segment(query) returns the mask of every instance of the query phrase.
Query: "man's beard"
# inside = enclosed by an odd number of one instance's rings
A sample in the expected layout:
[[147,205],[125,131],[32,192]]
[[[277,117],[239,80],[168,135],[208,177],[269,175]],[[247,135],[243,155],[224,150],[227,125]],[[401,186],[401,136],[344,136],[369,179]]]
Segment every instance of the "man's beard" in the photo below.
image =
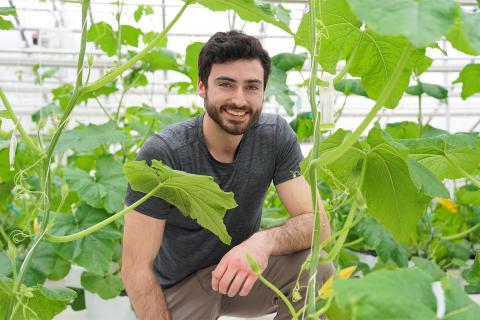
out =
[[[256,112],[247,106],[238,106],[234,104],[225,104],[218,107],[210,104],[207,96],[205,99],[205,109],[208,114],[212,120],[216,122],[224,131],[232,135],[243,135],[247,130],[260,116],[262,110],[261,106]],[[231,119],[227,119],[221,116],[222,113],[225,114],[227,110],[245,111],[248,118],[246,121],[236,121]]]

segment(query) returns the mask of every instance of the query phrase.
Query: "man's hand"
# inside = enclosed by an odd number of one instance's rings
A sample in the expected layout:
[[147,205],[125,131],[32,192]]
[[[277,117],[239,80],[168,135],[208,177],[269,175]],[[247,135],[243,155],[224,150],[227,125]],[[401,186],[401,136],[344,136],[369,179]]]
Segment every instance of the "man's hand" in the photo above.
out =
[[228,294],[229,297],[234,297],[238,292],[240,296],[245,296],[250,292],[257,277],[251,270],[245,255],[248,253],[258,262],[262,272],[266,269],[271,250],[265,237],[261,233],[257,233],[242,243],[236,246],[226,253],[212,273],[212,286],[213,290],[218,291],[223,294]]

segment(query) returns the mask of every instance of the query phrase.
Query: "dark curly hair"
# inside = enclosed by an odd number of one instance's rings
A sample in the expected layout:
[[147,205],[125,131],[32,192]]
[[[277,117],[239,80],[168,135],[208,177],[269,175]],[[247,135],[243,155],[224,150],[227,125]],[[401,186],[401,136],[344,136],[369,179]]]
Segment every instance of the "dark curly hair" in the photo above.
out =
[[210,74],[212,65],[216,63],[223,63],[243,59],[251,60],[255,59],[259,59],[264,71],[264,90],[266,87],[271,68],[271,59],[268,53],[262,46],[259,40],[252,36],[247,35],[240,31],[233,30],[226,32],[217,32],[210,38],[200,51],[198,62],[199,78],[207,88],[208,78]]

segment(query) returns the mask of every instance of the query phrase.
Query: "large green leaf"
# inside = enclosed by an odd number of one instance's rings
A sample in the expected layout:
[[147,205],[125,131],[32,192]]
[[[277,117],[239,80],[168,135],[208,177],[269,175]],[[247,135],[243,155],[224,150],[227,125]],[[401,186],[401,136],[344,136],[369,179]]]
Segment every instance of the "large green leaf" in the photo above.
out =
[[281,104],[289,115],[293,117],[293,110],[294,102],[291,98],[291,96],[298,96],[295,92],[291,91],[286,83],[287,79],[287,72],[293,69],[300,70],[304,65],[307,55],[305,54],[281,53],[272,57],[272,63],[271,74],[267,83],[266,94],[267,97],[273,96],[276,98],[277,102]]
[[452,83],[461,83],[463,84],[461,96],[464,100],[473,95],[480,92],[480,81],[477,79],[480,79],[480,64],[468,64],[461,70],[459,77]]
[[71,190],[75,191],[83,201],[96,208],[104,208],[111,213],[119,211],[123,208],[123,201],[126,191],[126,180],[124,177],[121,163],[115,160],[109,155],[103,155],[97,159],[96,171],[94,176],[89,175],[89,173],[75,167],[65,167],[63,171],[65,178],[69,185]]
[[[43,320],[50,320],[65,309],[70,301],[75,298],[76,294],[73,290],[65,288],[54,288],[40,287],[28,288],[24,285],[22,285],[20,291],[25,294],[23,302],[9,319],[16,320],[34,319]],[[0,318],[5,319],[8,308],[9,299],[6,293],[2,290],[0,290]],[[0,278],[0,282],[2,282],[2,286],[6,286],[12,289],[13,281]]]
[[430,276],[420,270],[414,268],[412,269],[382,270],[376,272],[370,273],[361,279],[335,280],[333,285],[336,301],[342,310],[351,312],[351,320],[393,319],[412,320],[436,320],[436,301],[432,291],[431,284],[433,282]]
[[109,56],[115,55],[117,51],[117,36],[110,25],[107,23],[102,21],[91,25],[87,33],[87,41],[95,43],[103,51]]
[[126,141],[129,137],[122,130],[117,128],[114,122],[110,121],[100,125],[93,124],[83,125],[83,124],[71,130],[65,132],[59,139],[54,152],[59,153],[64,152],[69,149],[73,149],[80,153],[89,153],[101,145],[107,145]]
[[456,169],[455,165],[458,166],[468,173],[474,173],[478,167],[480,162],[480,149],[477,145],[477,138],[473,135],[461,133],[455,134],[443,134],[431,137],[415,139],[402,139],[398,141],[408,148],[410,156],[426,167],[440,179],[456,179],[464,177],[463,173]]
[[117,297],[124,288],[124,286],[121,278],[117,275],[105,274],[107,275],[98,275],[93,273],[87,272],[83,272],[81,276],[81,281],[82,287],[91,292],[96,293],[103,299],[111,299]]
[[195,0],[195,2],[213,11],[223,11],[232,10],[236,12],[240,18],[246,21],[257,22],[264,21],[274,25],[291,34],[292,33],[289,27],[285,22],[285,14],[284,10],[271,10],[271,8],[259,5],[253,0]]
[[[91,272],[102,275],[107,273],[114,253],[114,241],[121,239],[121,233],[116,229],[114,225],[110,224],[87,236],[75,241],[61,244],[53,244],[58,255],[85,268]],[[60,214],[55,221],[55,223],[50,232],[56,235],[69,235],[83,230],[100,222],[109,217],[109,215],[106,211],[88,206],[82,202],[74,215],[68,214]]]
[[385,130],[392,138],[397,139],[403,139],[418,138],[420,135],[420,128],[418,123],[407,121],[395,123],[387,123]]
[[143,67],[146,71],[167,70],[171,70],[186,73],[186,70],[182,69],[177,61],[179,54],[177,53],[162,47],[157,47],[148,52],[143,58]]
[[[404,48],[410,45],[406,39],[402,37],[383,36],[366,28],[363,32],[361,28],[361,23],[355,16],[345,0],[326,0],[322,6],[322,24],[319,24],[319,30],[329,35],[322,38],[321,42],[319,62],[326,71],[332,74],[336,74],[336,67],[339,61],[348,59],[355,53],[350,63],[348,71],[352,76],[361,78],[361,83],[370,98],[377,99],[386,84],[391,77]],[[416,69],[423,72],[432,60],[425,57],[423,49],[416,49],[409,58],[392,92],[386,101],[385,106],[392,108],[396,106],[401,98],[405,89],[408,85],[412,71]],[[303,17],[295,37],[296,43],[303,46],[311,51],[309,19],[311,14],[307,12]]]
[[2,16],[9,16],[7,15],[15,16],[17,15],[15,7],[0,7],[0,30],[5,30],[14,29],[14,26],[12,22],[3,18]]
[[49,243],[45,242],[41,242],[39,245],[32,258],[30,266],[26,275],[25,283],[29,286],[43,285],[43,284],[49,275],[54,269],[55,263],[57,258],[55,254],[53,246]]
[[480,12],[468,13],[461,11],[459,15],[457,15],[454,26],[450,31],[447,36],[447,38],[451,43],[453,47],[467,54],[472,55],[476,55],[480,54]]
[[413,183],[407,163],[407,156],[406,152],[398,150],[387,143],[382,143],[377,145],[368,152],[366,159],[366,166],[365,177],[362,190],[366,200],[369,213],[384,225],[392,234],[397,240],[403,243],[409,243],[414,239],[415,229],[420,218],[423,214],[429,202],[429,198],[419,193],[415,184]]
[[215,183],[212,177],[196,175],[175,170],[169,168],[157,160],[153,160],[151,168],[143,161],[132,161],[124,165],[125,174],[133,190],[147,193],[157,186],[161,183],[162,187],[154,195],[173,205],[185,215],[193,218],[203,227],[209,230],[220,238],[221,241],[229,245],[231,242],[231,238],[227,231],[223,221],[226,211],[237,206],[233,193],[222,191],[219,186]]
[[152,15],[154,12],[152,6],[148,5],[139,5],[135,11],[134,14],[134,18],[136,22],[139,22],[143,15]]
[[453,24],[457,13],[458,6],[451,0],[386,0],[382,1],[368,0],[348,0],[352,9],[360,20],[364,21],[369,28],[380,34],[392,36],[398,36],[402,35],[408,38],[411,43],[418,48],[425,47],[437,41],[449,31]]

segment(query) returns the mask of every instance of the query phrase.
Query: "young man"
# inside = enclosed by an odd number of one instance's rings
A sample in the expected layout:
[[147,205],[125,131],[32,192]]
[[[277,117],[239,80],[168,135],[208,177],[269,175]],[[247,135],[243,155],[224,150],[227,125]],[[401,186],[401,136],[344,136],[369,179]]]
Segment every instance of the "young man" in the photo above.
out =
[[[271,62],[268,54],[257,39],[237,31],[214,34],[200,51],[198,93],[204,99],[206,112],[200,116],[174,125],[152,136],[139,152],[137,159],[150,161],[156,159],[175,169],[213,177],[223,190],[234,193],[238,207],[227,211],[224,222],[232,240],[231,246],[224,245],[214,234],[198,225],[195,220],[184,216],[174,207],[154,196],[125,217],[122,275],[127,292],[140,319],[185,320],[212,320],[221,315],[254,316],[277,312],[276,319],[292,319],[285,304],[251,272],[245,256],[248,252],[260,263],[264,276],[290,297],[301,265],[307,256],[311,241],[313,220],[310,187],[300,174],[299,164],[303,158],[295,134],[281,116],[261,113]],[[263,200],[272,179],[280,198],[292,217],[282,226],[259,231]],[[334,272],[331,265],[319,267],[317,278],[319,285]],[[321,205],[322,240],[330,235],[328,219]],[[129,189],[126,199],[127,206],[144,195]],[[308,271],[301,278],[302,292],[304,297]],[[304,304],[302,300],[294,304],[297,310]]]

